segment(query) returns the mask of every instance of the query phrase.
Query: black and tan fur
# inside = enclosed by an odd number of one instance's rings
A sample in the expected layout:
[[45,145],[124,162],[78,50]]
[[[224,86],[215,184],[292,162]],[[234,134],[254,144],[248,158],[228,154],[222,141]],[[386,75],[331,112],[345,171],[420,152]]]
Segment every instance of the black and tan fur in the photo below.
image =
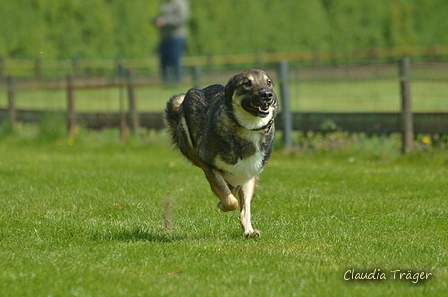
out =
[[263,170],[270,156],[274,137],[274,119],[277,113],[278,103],[274,90],[274,85],[270,77],[264,71],[251,69],[242,72],[230,78],[226,86],[216,84],[202,89],[191,89],[185,94],[173,96],[167,103],[165,118],[166,125],[173,142],[188,159],[203,170],[212,190],[221,199],[217,206],[223,211],[232,211],[238,208],[238,200],[234,197],[238,194],[240,201],[240,221],[246,237],[259,236],[260,232],[252,228],[250,209],[250,204],[254,191],[258,176]]

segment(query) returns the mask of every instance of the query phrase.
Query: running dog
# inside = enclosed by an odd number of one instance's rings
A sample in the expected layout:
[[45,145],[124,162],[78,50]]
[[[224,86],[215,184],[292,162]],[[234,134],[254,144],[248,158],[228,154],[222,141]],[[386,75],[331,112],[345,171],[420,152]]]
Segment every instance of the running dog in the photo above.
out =
[[270,157],[275,130],[274,119],[278,110],[278,102],[274,89],[274,83],[267,73],[261,70],[249,69],[231,77],[226,86],[215,84],[202,89],[191,89],[185,94],[173,96],[167,103],[165,113],[165,123],[173,143],[192,163],[203,170],[213,192],[220,200],[218,207],[224,212],[237,210],[239,201],[234,197],[239,195],[240,203],[240,222],[246,237],[260,236],[260,232],[252,227],[250,205],[256,184],[258,175],[262,172]]

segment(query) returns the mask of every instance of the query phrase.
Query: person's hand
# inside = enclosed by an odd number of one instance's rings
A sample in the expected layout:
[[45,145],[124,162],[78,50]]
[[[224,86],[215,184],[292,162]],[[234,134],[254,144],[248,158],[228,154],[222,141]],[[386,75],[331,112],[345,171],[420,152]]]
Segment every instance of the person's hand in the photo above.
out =
[[166,22],[165,18],[163,17],[160,17],[156,18],[155,22],[154,22],[156,26],[156,27],[160,28],[164,26],[165,26]]

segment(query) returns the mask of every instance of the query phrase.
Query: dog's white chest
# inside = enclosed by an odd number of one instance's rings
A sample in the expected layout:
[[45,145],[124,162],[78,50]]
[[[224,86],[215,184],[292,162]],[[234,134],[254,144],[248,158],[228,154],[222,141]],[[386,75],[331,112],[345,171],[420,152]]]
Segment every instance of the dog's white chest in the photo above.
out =
[[249,157],[240,160],[234,164],[229,164],[223,161],[219,158],[216,159],[216,165],[219,169],[223,170],[223,177],[227,183],[233,186],[243,185],[248,181],[255,176],[259,175],[263,170],[262,161],[263,163],[264,154],[262,151],[258,151]]

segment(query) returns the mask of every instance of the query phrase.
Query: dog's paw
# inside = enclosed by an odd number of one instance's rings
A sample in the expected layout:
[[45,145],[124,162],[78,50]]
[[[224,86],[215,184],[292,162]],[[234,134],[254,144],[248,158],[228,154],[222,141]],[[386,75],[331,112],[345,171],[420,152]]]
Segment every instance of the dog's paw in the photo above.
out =
[[225,208],[222,202],[219,202],[217,206],[220,210],[224,212],[233,211],[238,208],[238,203],[235,204],[237,205],[231,205],[229,209],[229,207]]
[[244,238],[260,237],[261,237],[260,231],[258,230],[251,230],[253,231],[245,232],[244,236],[246,237]]

